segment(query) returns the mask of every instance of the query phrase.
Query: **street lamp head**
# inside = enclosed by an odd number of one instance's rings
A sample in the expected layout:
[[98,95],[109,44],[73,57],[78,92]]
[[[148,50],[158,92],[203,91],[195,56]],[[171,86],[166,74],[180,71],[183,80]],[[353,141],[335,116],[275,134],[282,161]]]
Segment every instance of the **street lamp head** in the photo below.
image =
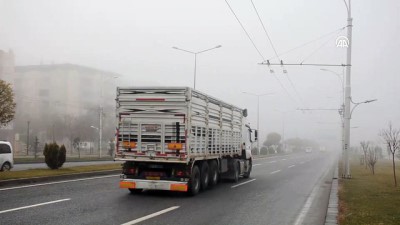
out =
[[175,49],[179,49],[180,48],[174,46],[171,48]]
[[222,47],[222,45],[218,45],[214,48],[218,48]]

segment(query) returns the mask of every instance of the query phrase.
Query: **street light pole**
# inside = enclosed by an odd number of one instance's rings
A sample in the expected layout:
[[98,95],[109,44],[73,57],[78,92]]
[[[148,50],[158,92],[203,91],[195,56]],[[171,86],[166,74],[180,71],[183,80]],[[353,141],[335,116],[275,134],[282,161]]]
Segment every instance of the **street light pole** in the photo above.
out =
[[102,156],[102,147],[103,129],[103,103],[104,87],[104,82],[109,79],[116,79],[119,77],[117,76],[110,77],[104,80],[102,75],[101,92],[100,98],[99,113],[99,129],[98,127],[99,135],[99,158],[103,157]]
[[[259,107],[260,95],[257,95],[257,132],[261,132],[259,130],[259,110],[260,112]],[[257,147],[258,155],[260,155],[260,148],[259,146],[260,142],[258,137],[257,143]],[[268,155],[268,150],[267,153]]]
[[[259,108],[260,98],[261,96],[270,95],[274,93],[257,94],[255,94],[247,92],[242,92],[242,93],[254,96],[258,97],[257,98],[257,126],[258,136],[261,137],[261,133],[259,127],[259,110],[260,112]],[[260,138],[258,138],[257,143],[257,150],[259,156],[260,154],[260,149],[259,145],[260,141]],[[267,153],[268,155],[268,150]]]
[[196,89],[196,78],[197,62],[197,55],[204,52],[212,50],[218,48],[223,47],[220,45],[218,45],[212,48],[206,49],[201,51],[195,52],[183,49],[176,47],[171,47],[174,49],[186,52],[194,55],[194,89]]
[[[345,135],[344,126],[344,110],[345,112],[344,105],[344,100],[345,102],[344,95],[345,91],[344,84],[344,69],[342,73],[342,74],[337,73],[331,70],[323,68],[320,69],[320,70],[332,73],[336,75],[339,79],[341,84],[341,106],[339,110],[340,117],[341,121],[341,145],[342,157],[345,158],[346,152],[345,153],[344,142],[344,133]],[[344,160],[342,168],[343,168],[343,174],[346,169],[346,164],[345,160]]]
[[346,0],[344,0],[347,10],[347,37],[348,41],[347,54],[346,81],[345,92],[345,96],[344,119],[344,136],[345,166],[345,170],[341,177],[347,178],[351,178],[349,163],[350,138],[350,123],[351,117],[350,113],[351,93],[351,70],[352,36],[352,27],[351,6],[351,0],[348,0],[348,5]]
[[101,150],[100,152],[101,148],[100,146],[101,144],[100,140],[101,142],[100,138],[101,138],[100,132],[100,128],[94,127],[96,126],[90,126],[91,128],[96,129],[99,133],[99,157],[101,157]]

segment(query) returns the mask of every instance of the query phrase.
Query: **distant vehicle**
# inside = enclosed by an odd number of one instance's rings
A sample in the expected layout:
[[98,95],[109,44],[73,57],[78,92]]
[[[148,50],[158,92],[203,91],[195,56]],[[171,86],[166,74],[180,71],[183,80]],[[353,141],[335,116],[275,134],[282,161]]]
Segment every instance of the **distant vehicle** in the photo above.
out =
[[306,147],[305,152],[308,153],[312,153],[312,148],[310,147]]
[[118,117],[115,160],[124,161],[119,188],[127,188],[133,193],[140,193],[143,189],[187,192],[191,195],[197,194],[200,189],[204,190],[217,184],[219,178],[225,178],[238,182],[239,176],[249,178],[252,168],[251,144],[257,140],[257,131],[251,129],[246,122],[247,111],[190,88],[186,87],[150,87],[124,88],[118,87],[117,92],[117,113]]
[[10,142],[4,141],[0,141],[0,171],[8,171],[12,168],[14,163],[13,156],[13,152],[12,147]]

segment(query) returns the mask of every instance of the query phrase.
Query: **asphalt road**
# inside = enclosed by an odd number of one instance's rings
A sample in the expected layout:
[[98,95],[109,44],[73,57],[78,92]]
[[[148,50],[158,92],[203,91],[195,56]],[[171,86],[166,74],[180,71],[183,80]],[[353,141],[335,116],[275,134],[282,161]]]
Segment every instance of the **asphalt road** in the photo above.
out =
[[291,224],[323,224],[328,202],[329,190],[332,173],[331,169],[335,158],[333,154],[325,153],[309,153],[258,159],[253,162],[253,171],[250,179],[240,179],[239,183],[223,182],[211,190],[207,190],[193,197],[188,197],[183,193],[176,193],[160,191],[146,191],[139,195],[131,195],[128,190],[118,188],[119,177],[115,175],[107,176],[101,178],[25,187],[6,188],[0,189],[0,224],[105,224],[169,224],[173,225],[222,224],[280,225]]
[[[18,171],[32,169],[44,169],[48,168],[46,164],[44,163],[24,163],[22,164],[14,164],[14,166],[12,169],[12,171]],[[63,165],[64,168],[72,167],[77,166],[98,165],[102,164],[117,163],[122,163],[120,162],[116,162],[109,160],[107,161],[97,161],[77,162],[65,162]]]

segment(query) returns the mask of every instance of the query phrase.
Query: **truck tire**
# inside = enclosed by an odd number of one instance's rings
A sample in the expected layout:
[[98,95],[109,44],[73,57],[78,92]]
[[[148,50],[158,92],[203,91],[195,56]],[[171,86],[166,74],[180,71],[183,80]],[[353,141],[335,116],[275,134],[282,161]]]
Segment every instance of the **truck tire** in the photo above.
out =
[[211,187],[215,186],[218,182],[218,166],[216,160],[212,160],[211,162],[210,160],[209,167],[209,177],[210,181],[209,182],[209,186]]
[[239,181],[240,171],[240,167],[239,162],[236,162],[235,160],[233,167],[233,182],[237,183]]
[[201,170],[201,188],[202,190],[206,190],[209,184],[209,177],[210,179],[209,172],[209,166],[207,161],[205,161],[202,163]]
[[191,178],[189,184],[189,189],[188,191],[189,195],[193,196],[197,194],[199,192],[200,188],[200,171],[197,165],[194,165],[192,171]]
[[248,171],[246,171],[243,175],[244,178],[249,178],[250,176],[250,174],[252,170],[252,161],[250,158],[249,163],[249,167]]
[[139,189],[129,188],[130,193],[133,194],[140,194],[141,193],[143,189]]

